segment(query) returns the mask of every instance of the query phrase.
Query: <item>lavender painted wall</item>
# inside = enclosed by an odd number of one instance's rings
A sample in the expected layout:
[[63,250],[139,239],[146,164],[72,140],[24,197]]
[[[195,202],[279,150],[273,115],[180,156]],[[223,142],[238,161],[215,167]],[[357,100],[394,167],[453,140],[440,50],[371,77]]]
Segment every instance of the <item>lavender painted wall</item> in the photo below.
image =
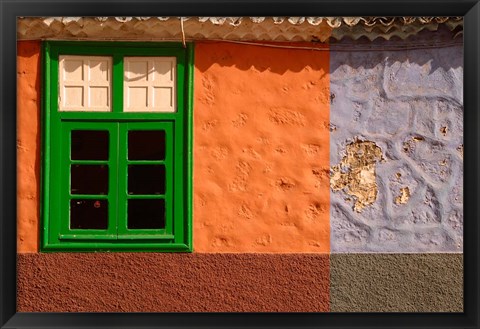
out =
[[[463,252],[463,47],[461,37],[453,38],[453,34],[445,31],[439,33],[425,32],[412,39],[404,41],[377,41],[370,45],[371,50],[360,50],[363,43],[346,40],[331,46],[330,66],[331,78],[331,120],[330,161],[332,177],[331,184],[331,252]],[[356,157],[363,161],[350,161]]]

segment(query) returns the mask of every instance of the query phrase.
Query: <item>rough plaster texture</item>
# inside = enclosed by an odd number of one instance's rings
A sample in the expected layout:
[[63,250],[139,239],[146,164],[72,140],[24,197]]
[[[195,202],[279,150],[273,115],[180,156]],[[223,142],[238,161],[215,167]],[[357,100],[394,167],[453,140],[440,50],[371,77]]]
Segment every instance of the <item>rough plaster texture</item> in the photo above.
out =
[[38,238],[40,166],[40,45],[40,41],[18,41],[17,46],[17,252],[36,252],[38,248]]
[[194,160],[194,252],[329,252],[329,103],[329,56],[328,51],[311,51],[283,49],[223,43],[197,43],[195,51]]
[[330,256],[331,267],[330,280],[331,312],[463,312],[463,254],[448,254],[334,254]]
[[[440,48],[394,51],[379,51],[378,47],[409,46],[407,42],[391,40],[371,43],[378,50],[370,51],[336,51],[337,47],[348,45],[349,40],[331,46],[331,110],[330,161],[333,173],[347,153],[348,145],[357,140],[373,143],[380,148],[383,159],[374,162],[376,183],[378,192],[374,201],[359,211],[354,210],[358,197],[351,194],[352,185],[331,192],[331,252],[462,252],[463,245],[463,49],[461,45]],[[416,38],[416,43],[434,38],[441,41],[441,34],[424,34]],[[366,187],[359,177],[354,183]],[[444,43],[451,39],[451,34],[442,38]]]
[[324,254],[217,254],[113,253],[66,253],[38,254],[18,254],[17,285],[17,312],[325,312],[329,311],[329,256]]

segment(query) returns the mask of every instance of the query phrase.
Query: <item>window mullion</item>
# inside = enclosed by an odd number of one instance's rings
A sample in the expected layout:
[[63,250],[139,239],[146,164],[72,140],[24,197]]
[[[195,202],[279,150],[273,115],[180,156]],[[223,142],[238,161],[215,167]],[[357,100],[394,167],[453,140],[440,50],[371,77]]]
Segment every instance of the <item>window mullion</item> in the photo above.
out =
[[112,97],[112,112],[116,112],[118,113],[123,112],[123,96],[124,92],[123,88],[124,72],[123,55],[118,54],[113,56],[112,84],[111,99]]
[[83,106],[84,108],[88,108],[90,107],[89,100],[89,92],[88,73],[88,61],[86,60],[84,60],[82,66],[83,64]]
[[111,163],[112,169],[112,185],[114,194],[113,199],[115,203],[112,209],[115,209],[115,215],[111,222],[115,224],[114,233],[118,240],[118,224],[120,216],[121,216],[119,207],[120,203],[119,197],[120,181],[119,156],[120,158],[119,143],[120,136],[119,127],[119,123],[115,123],[115,128],[111,130],[115,132],[115,136],[112,139],[112,159]]
[[126,227],[126,220],[127,214],[126,210],[127,202],[127,197],[126,193],[127,187],[127,150],[126,133],[127,135],[126,123],[117,123],[117,129],[118,135],[117,142],[117,174],[117,237],[118,237],[125,233]]

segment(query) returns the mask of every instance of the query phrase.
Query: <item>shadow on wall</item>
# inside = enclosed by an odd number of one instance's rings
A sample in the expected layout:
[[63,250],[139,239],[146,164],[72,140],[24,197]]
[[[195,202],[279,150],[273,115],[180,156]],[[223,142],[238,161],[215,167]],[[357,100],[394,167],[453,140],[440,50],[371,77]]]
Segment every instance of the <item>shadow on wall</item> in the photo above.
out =
[[[339,41],[333,40],[330,45],[331,55],[335,54],[330,63],[330,71],[332,74],[343,65],[347,65],[354,69],[362,68],[365,69],[371,69],[380,64],[391,66],[396,63],[404,63],[416,65],[427,71],[422,73],[432,74],[439,70],[447,71],[463,67],[463,39],[461,35],[454,38],[455,32],[448,31],[448,28],[442,26],[436,31],[422,31],[416,35],[403,40],[396,36],[394,36],[388,40],[380,38],[371,41],[364,37],[354,40],[350,38],[345,38]],[[336,55],[342,55],[343,61],[335,60]]]
[[[255,70],[259,72],[263,72],[267,71],[281,75],[288,71],[297,73],[301,71],[310,69],[314,71],[322,72],[320,78],[327,74],[323,56],[317,56],[321,53],[328,52],[328,45],[315,43],[294,43],[286,42],[279,45],[289,47],[298,47],[317,48],[320,50],[277,48],[278,43],[258,43],[261,44],[273,44],[275,47],[249,45],[226,42],[207,42],[196,42],[195,53],[202,52],[204,47],[208,48],[211,55],[207,58],[204,56],[196,56],[195,63],[196,68],[202,72],[206,72],[211,66],[216,65],[223,67],[234,67],[242,71]],[[301,52],[301,60],[299,60],[299,52]]]

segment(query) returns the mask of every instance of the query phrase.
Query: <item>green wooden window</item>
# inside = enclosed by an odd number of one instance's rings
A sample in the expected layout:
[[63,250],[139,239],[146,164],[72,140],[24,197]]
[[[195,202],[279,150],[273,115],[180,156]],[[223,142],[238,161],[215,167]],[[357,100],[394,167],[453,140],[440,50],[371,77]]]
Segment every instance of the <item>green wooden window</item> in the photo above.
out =
[[186,48],[176,43],[64,42],[44,42],[44,78],[42,192],[42,251],[192,251],[192,123],[193,45],[188,44]]

